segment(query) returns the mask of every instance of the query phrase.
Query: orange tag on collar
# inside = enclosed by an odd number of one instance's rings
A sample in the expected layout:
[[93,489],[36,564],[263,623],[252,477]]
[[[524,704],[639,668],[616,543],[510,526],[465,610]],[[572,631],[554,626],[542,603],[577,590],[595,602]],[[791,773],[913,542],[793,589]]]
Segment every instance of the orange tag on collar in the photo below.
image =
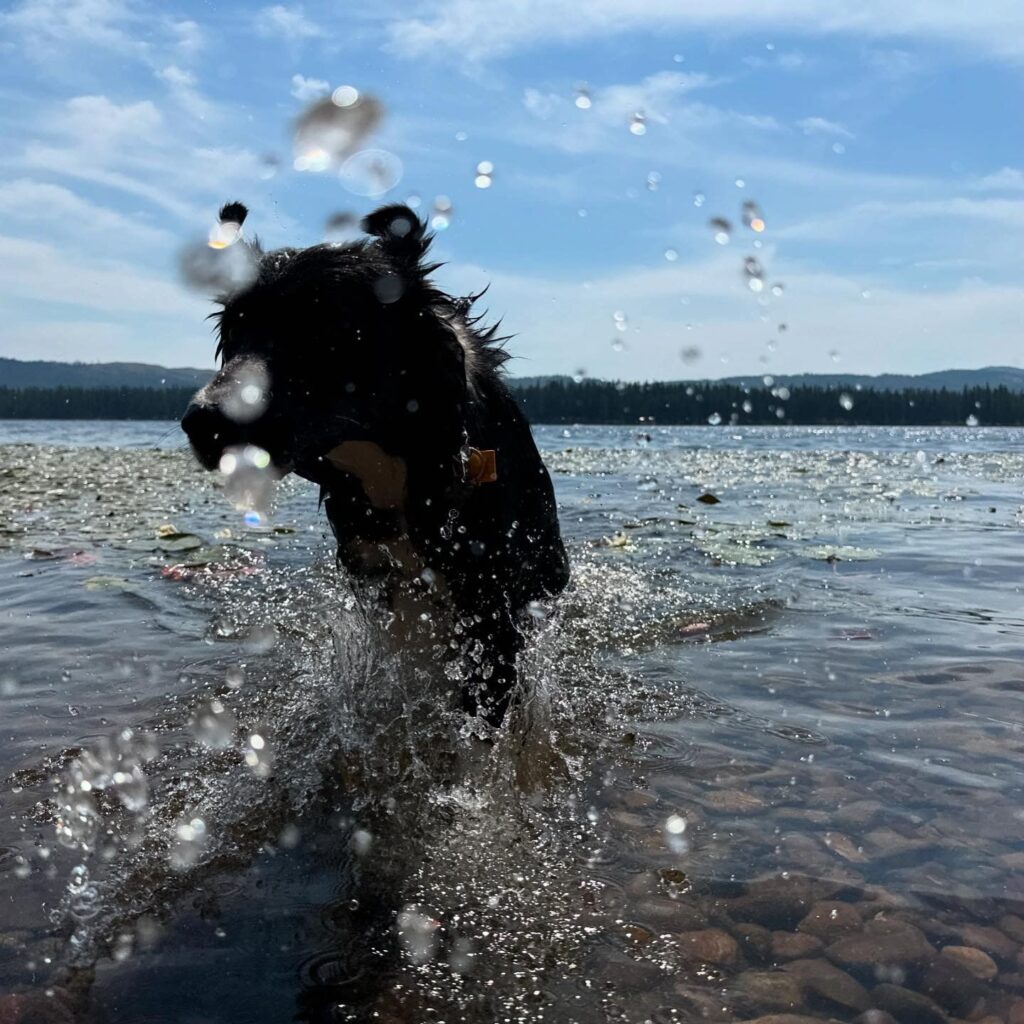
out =
[[496,450],[481,450],[470,447],[467,459],[467,481],[474,485],[479,485],[496,482],[498,478],[496,463]]

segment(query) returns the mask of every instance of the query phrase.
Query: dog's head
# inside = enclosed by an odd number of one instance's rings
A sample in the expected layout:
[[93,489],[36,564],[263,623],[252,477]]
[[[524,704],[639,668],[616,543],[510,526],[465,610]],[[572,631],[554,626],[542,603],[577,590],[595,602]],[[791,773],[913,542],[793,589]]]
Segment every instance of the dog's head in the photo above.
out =
[[[251,444],[266,450],[280,472],[296,471],[316,481],[324,455],[347,441],[369,441],[396,457],[429,449],[437,455],[438,465],[456,458],[464,437],[463,410],[470,388],[466,362],[474,357],[459,304],[433,288],[426,278],[436,267],[423,263],[431,239],[425,225],[407,205],[385,206],[366,217],[361,226],[370,238],[348,244],[262,252],[257,244],[247,245],[255,276],[251,285],[222,299],[218,318],[220,370],[195,396],[181,423],[197,456],[206,468],[216,467],[227,447]],[[238,203],[224,208],[221,217],[241,223],[247,211]]]

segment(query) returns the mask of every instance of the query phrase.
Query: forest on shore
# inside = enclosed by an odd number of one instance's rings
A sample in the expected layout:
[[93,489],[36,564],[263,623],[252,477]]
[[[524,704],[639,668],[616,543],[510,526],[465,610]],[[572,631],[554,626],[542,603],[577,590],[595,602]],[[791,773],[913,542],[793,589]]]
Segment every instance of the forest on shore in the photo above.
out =
[[[775,386],[769,383],[750,386],[717,381],[621,383],[585,379],[578,382],[556,379],[513,387],[516,396],[528,419],[535,424],[634,424],[686,425],[727,424],[760,425],[1024,425],[1024,394],[1001,386],[968,387],[961,390],[937,389],[881,390],[815,386]],[[172,420],[180,417],[194,393],[192,388],[107,387],[0,388],[0,419],[49,419]]]

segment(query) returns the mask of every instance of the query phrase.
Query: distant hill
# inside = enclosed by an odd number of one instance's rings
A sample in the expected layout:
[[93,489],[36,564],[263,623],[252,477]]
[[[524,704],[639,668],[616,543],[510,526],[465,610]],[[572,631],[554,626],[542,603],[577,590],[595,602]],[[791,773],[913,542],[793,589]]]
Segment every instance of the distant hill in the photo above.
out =
[[213,370],[193,368],[166,368],[158,365],[120,362],[102,363],[73,363],[50,361],[24,361],[0,357],[0,388],[44,388],[67,387],[102,388],[111,387],[167,388],[182,387],[197,388],[209,380]]

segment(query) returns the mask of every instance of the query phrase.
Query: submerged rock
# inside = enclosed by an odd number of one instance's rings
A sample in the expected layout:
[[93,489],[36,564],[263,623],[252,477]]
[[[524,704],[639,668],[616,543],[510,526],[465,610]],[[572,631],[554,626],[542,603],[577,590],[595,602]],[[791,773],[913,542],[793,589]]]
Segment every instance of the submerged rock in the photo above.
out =
[[894,984],[884,983],[875,988],[871,993],[875,1006],[890,1013],[902,1024],[946,1024],[947,1018],[940,1008],[928,997]]
[[993,980],[998,974],[998,967],[992,958],[982,950],[967,946],[946,946],[941,952],[942,956],[950,958],[963,967],[970,973],[981,980]]
[[872,971],[879,966],[891,966],[904,967],[928,961],[935,957],[936,951],[918,928],[897,919],[877,918],[866,923],[862,932],[838,940],[826,949],[826,955],[836,964],[844,968]]
[[872,1004],[866,989],[850,975],[824,960],[797,960],[784,968],[799,981],[804,990],[808,1003],[816,1008],[831,1012],[847,1013],[867,1010]]

